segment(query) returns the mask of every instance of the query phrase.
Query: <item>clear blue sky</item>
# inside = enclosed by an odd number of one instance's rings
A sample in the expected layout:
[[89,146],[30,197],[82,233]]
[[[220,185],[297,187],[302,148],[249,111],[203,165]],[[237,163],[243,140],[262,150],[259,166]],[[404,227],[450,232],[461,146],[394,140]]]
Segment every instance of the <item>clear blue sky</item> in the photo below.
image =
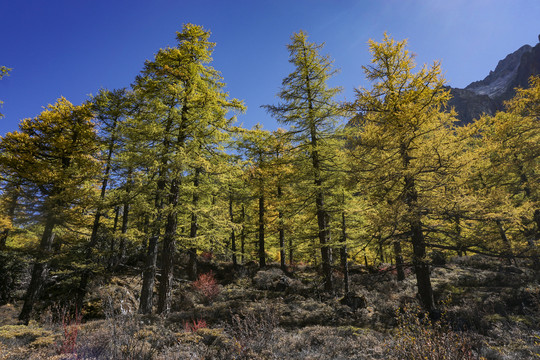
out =
[[175,45],[175,32],[180,30],[183,23],[199,24],[212,31],[212,39],[216,44],[213,66],[222,72],[227,89],[232,97],[244,100],[248,108],[246,114],[239,117],[239,121],[249,128],[259,121],[268,129],[276,128],[276,123],[259,107],[263,104],[273,104],[283,78],[291,71],[285,46],[292,33],[301,29],[309,33],[311,41],[326,43],[325,52],[331,55],[341,72],[331,83],[345,88],[341,99],[352,99],[354,87],[367,86],[361,66],[369,63],[368,39],[380,40],[385,30],[397,39],[408,38],[410,50],[417,54],[418,64],[441,60],[449,85],[463,87],[475,80],[483,79],[503,57],[525,44],[536,45],[540,31],[540,1],[535,0],[207,0],[0,0],[0,64],[14,69],[11,75],[0,81],[0,100],[5,101],[1,111],[6,117],[0,120],[0,135],[17,129],[20,119],[37,116],[44,106],[63,96],[77,105],[99,89],[128,87],[142,68],[144,61],[152,58],[159,48]]

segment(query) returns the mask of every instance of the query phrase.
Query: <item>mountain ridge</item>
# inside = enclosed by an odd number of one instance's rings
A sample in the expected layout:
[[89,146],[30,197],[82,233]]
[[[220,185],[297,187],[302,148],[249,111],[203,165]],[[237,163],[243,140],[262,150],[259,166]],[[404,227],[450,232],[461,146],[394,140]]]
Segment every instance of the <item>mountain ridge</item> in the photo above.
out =
[[496,68],[489,73],[483,80],[474,81],[464,88],[457,88],[449,87],[453,98],[449,101],[448,106],[454,108],[458,114],[458,118],[463,125],[471,122],[480,117],[482,114],[493,115],[498,111],[504,110],[504,102],[512,98],[515,94],[515,87],[527,88],[530,76],[536,75],[540,74],[540,42],[534,46],[528,45],[524,45],[498,62]]

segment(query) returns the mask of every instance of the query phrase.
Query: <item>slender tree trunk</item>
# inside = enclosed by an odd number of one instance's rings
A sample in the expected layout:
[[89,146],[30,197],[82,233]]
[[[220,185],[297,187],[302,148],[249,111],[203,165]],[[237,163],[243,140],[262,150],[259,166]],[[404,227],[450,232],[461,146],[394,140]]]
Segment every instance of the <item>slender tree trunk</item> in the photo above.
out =
[[504,245],[506,250],[505,251],[505,256],[509,265],[511,265],[511,264],[513,260],[517,267],[517,265],[513,252],[511,244],[509,239],[508,238],[500,220],[496,220],[495,222],[499,231],[499,234]]
[[259,217],[258,226],[259,224],[258,239],[258,243],[259,265],[263,269],[266,265],[265,250],[265,222],[264,224],[265,200],[264,195],[259,195],[259,210],[258,208]]
[[172,292],[174,269],[174,262],[176,250],[176,236],[178,220],[177,209],[179,190],[179,186],[180,180],[177,178],[171,181],[168,203],[170,207],[165,228],[165,233],[163,238],[162,257],[162,267],[159,285],[158,296],[157,313],[166,315],[170,313]]
[[[190,235],[192,242],[195,242],[199,225],[198,224],[198,219],[197,210],[199,199],[198,186],[199,188],[200,175],[201,169],[196,167],[194,177],[194,191],[192,201],[193,210],[191,214]],[[198,272],[197,255],[197,251],[195,247],[193,247],[188,250],[189,256],[188,269],[188,278],[192,281],[197,280]]]
[[244,264],[245,262],[245,208],[244,204],[242,204],[241,211],[242,223],[242,227],[240,236],[241,244],[241,263]]
[[540,241],[540,209],[535,209],[533,216],[533,222],[535,226],[533,230],[533,234],[529,242],[529,246],[532,250],[533,262],[533,266],[535,270],[540,270],[540,263],[538,245],[538,241]]
[[122,224],[121,231],[121,235],[119,247],[119,255],[117,263],[116,262],[115,267],[123,263],[126,255],[126,239],[128,227],[129,217],[130,206],[129,201],[123,204]]
[[405,279],[404,264],[402,253],[401,243],[398,239],[393,242],[395,258],[397,275],[397,279],[398,281],[402,281]]
[[280,202],[279,206],[280,206],[278,213],[279,229],[279,235],[280,257],[280,266],[283,271],[287,270],[286,269],[286,261],[285,244],[284,225],[283,212],[281,208],[282,206],[281,202],[282,196],[282,189],[280,184],[278,184],[277,191],[278,201]]
[[347,233],[346,222],[345,211],[342,211],[341,217],[342,222],[341,253],[341,263],[342,269],[344,276],[344,297],[348,297],[350,292],[349,269],[348,265],[347,242]]
[[54,239],[54,228],[56,224],[53,216],[49,215],[45,223],[45,226],[40,243],[39,254],[36,258],[32,271],[31,280],[25,295],[23,307],[19,315],[19,319],[23,324],[28,324],[31,316],[34,305],[39,298],[43,285],[47,278],[49,269],[48,264],[48,257],[51,251]]
[[461,227],[460,216],[461,215],[457,214],[453,217],[454,223],[455,241],[457,248],[457,254],[460,258],[463,254],[463,248],[461,232]]
[[115,252],[115,242],[117,235],[117,229],[120,213],[120,206],[116,206],[115,209],[115,218],[114,216],[112,235],[110,240],[109,255],[108,266],[108,270],[110,270],[114,268],[116,261],[117,254]]
[[292,266],[294,265],[294,259],[293,254],[294,256],[293,242],[291,241],[293,241],[291,236],[289,236],[289,242],[288,240],[289,246],[289,265]]
[[[236,243],[235,232],[234,227],[231,228],[231,233],[230,237],[231,243],[232,258],[233,266],[236,267],[237,265],[236,247]],[[232,191],[231,191],[229,199],[229,213],[231,224],[234,225],[233,206],[233,202]]]

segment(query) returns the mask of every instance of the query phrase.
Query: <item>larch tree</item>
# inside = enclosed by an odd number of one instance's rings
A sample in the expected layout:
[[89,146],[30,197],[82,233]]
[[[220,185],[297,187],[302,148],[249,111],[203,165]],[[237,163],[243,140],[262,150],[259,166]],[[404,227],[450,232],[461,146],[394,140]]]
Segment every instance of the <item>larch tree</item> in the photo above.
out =
[[468,127],[476,144],[475,151],[475,172],[471,178],[471,182],[478,196],[477,218],[482,219],[476,226],[485,234],[483,244],[488,251],[502,253],[510,262],[516,254],[529,252],[535,267],[539,266],[537,243],[539,239],[540,217],[539,159],[540,153],[540,128],[537,115],[534,109],[538,107],[538,98],[534,101],[535,93],[540,93],[540,81],[531,78],[531,88],[518,91],[518,95],[508,103],[509,112],[499,112],[493,116],[484,116]]
[[321,254],[325,291],[333,292],[332,265],[332,254],[330,233],[330,215],[326,203],[328,190],[325,181],[327,175],[325,171],[328,162],[327,153],[327,139],[333,135],[334,125],[342,111],[333,98],[342,90],[338,88],[332,88],[328,86],[327,82],[336,72],[329,57],[320,54],[323,44],[310,43],[305,32],[301,31],[292,35],[291,42],[288,46],[289,54],[289,61],[294,67],[294,71],[283,80],[281,90],[277,95],[282,101],[276,105],[267,105],[263,107],[281,123],[291,126],[289,130],[293,138],[293,142],[303,149],[298,154],[305,154],[307,160],[304,165],[305,172],[312,182],[312,189],[307,193],[312,193],[315,204],[318,237]]
[[153,61],[147,61],[141,74],[134,85],[134,92],[141,97],[142,110],[134,119],[142,127],[136,126],[137,138],[148,145],[148,155],[152,159],[156,174],[155,215],[153,234],[150,238],[139,312],[150,313],[152,309],[152,295],[160,230],[164,226],[162,253],[162,266],[159,288],[158,313],[169,313],[172,284],[172,273],[175,255],[182,180],[191,158],[195,158],[203,151],[214,152],[225,135],[224,131],[234,119],[226,116],[230,110],[243,110],[243,104],[235,99],[229,99],[224,87],[220,73],[210,66],[212,52],[215,44],[209,41],[210,32],[198,25],[186,24],[181,32],[177,32],[177,46],[160,50]]
[[[437,211],[436,194],[445,184],[445,175],[452,167],[448,131],[453,121],[451,114],[443,112],[443,107],[449,98],[449,91],[444,89],[444,79],[441,75],[439,63],[435,63],[430,67],[424,66],[414,74],[414,56],[406,48],[406,41],[396,42],[385,33],[383,41],[379,43],[370,40],[369,44],[372,57],[371,65],[364,67],[367,79],[373,82],[372,90],[361,88],[356,90],[356,101],[349,105],[358,115],[358,124],[359,133],[357,138],[359,152],[368,150],[370,159],[362,158],[364,170],[375,183],[374,189],[381,192],[379,197],[395,209],[395,213],[398,218],[393,220],[400,226],[405,226],[404,233],[412,245],[413,263],[417,281],[418,291],[423,307],[431,313],[435,308],[430,276],[429,262],[426,256],[427,235],[428,231],[426,224],[429,213]],[[367,187],[363,182],[360,187]]]
[[32,270],[30,283],[25,296],[24,305],[18,318],[28,324],[35,303],[39,297],[48,273],[48,260],[53,244],[56,227],[68,224],[74,211],[81,209],[81,204],[89,199],[93,193],[92,185],[96,179],[98,167],[94,155],[97,150],[97,143],[95,127],[89,105],[74,106],[64,98],[60,98],[54,105],[50,105],[36,118],[23,120],[18,131],[9,133],[0,140],[0,163],[3,169],[7,169],[20,184],[22,191],[29,193],[36,199],[35,210],[40,216],[39,220],[43,227],[39,249]]
[[509,112],[514,115],[521,116],[521,121],[516,125],[516,129],[512,129],[512,125],[507,127],[512,133],[513,147],[517,150],[513,156],[515,167],[517,164],[517,169],[516,174],[519,178],[519,182],[521,189],[527,200],[531,202],[533,210],[532,215],[529,215],[525,221],[527,229],[527,233],[528,241],[533,252],[532,256],[536,267],[540,269],[540,263],[538,245],[540,241],[540,189],[539,185],[540,161],[540,76],[532,76],[529,80],[529,87],[526,89],[518,89],[515,97],[506,104]]

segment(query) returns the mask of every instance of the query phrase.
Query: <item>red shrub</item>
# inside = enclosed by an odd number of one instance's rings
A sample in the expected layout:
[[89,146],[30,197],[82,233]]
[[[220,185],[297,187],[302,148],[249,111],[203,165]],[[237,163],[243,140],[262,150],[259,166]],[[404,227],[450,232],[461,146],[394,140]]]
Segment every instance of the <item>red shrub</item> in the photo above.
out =
[[81,324],[82,316],[77,310],[74,316],[72,317],[66,314],[62,314],[62,324],[64,332],[64,336],[59,351],[58,349],[59,354],[74,354],[77,341],[78,333]]
[[196,291],[203,297],[203,300],[210,302],[220,293],[220,290],[214,275],[212,271],[208,272],[210,273],[200,274],[197,280],[193,282],[193,286]]
[[203,328],[207,328],[207,324],[205,320],[201,319],[197,320],[193,320],[191,325],[189,322],[184,323],[184,328],[185,332],[195,332],[200,329]]

